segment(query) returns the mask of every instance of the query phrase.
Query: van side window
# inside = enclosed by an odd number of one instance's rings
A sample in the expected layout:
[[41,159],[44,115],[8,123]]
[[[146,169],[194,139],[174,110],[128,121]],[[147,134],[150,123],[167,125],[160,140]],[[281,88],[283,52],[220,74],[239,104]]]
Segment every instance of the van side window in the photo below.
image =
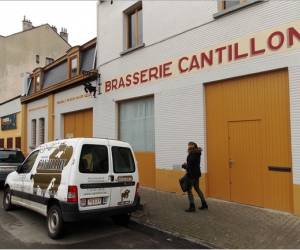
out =
[[130,149],[128,148],[123,147],[119,147],[114,146],[112,149],[113,164],[114,172],[117,173],[131,173],[135,171],[135,166],[133,157]]
[[81,153],[79,167],[79,171],[82,173],[108,173],[109,168],[108,161],[108,151],[107,147],[102,145],[98,145],[86,144],[87,145],[83,145]]
[[21,173],[29,173],[34,165],[35,162],[39,153],[39,151],[34,151],[25,161],[22,166],[22,169]]

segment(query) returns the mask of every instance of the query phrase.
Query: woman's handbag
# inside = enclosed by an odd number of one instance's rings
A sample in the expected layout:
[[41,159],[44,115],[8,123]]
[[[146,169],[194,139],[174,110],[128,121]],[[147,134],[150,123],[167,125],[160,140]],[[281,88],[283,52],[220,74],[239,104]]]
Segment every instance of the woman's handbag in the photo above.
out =
[[186,175],[185,175],[179,179],[179,181],[181,188],[183,192],[187,192],[190,188],[192,184],[190,178]]

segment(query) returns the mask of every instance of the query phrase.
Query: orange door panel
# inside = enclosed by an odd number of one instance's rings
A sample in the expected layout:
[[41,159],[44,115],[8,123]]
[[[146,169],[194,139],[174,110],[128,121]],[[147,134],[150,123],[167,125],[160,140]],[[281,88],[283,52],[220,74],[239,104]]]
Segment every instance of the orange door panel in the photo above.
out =
[[[290,124],[288,70],[277,70],[213,83],[205,85],[206,113],[207,140],[208,180],[208,194],[213,197],[236,201],[291,212],[293,211],[292,196],[293,198]],[[230,170],[228,163],[229,159],[234,156],[239,162],[239,168],[234,169],[234,164]],[[246,187],[246,183],[252,183],[254,191]],[[255,169],[256,179],[253,172],[247,172]],[[234,135],[235,141],[229,141]],[[251,133],[254,137],[249,137]]]
[[229,139],[229,159],[228,163],[230,172],[230,180],[231,200],[247,204],[259,206],[263,206],[263,180],[262,169],[261,130],[261,121],[245,121],[229,122],[228,126],[229,134],[228,141]]
[[84,126],[85,124],[84,129],[85,127],[84,133],[85,137],[93,137],[93,114],[92,110],[86,110],[84,114]]
[[86,137],[93,137],[93,110],[91,109],[86,109],[88,110],[83,110],[81,111],[64,114],[64,138]]
[[75,136],[75,115],[73,113],[69,113],[64,115],[64,138],[74,138]]
[[225,115],[222,109],[224,101],[223,98],[223,89],[222,85],[218,84],[211,84],[206,87],[206,107],[207,137],[207,141],[208,175],[208,195],[217,198],[228,200],[230,200],[229,174],[228,167],[228,144],[227,140],[228,134],[227,125],[225,121]]

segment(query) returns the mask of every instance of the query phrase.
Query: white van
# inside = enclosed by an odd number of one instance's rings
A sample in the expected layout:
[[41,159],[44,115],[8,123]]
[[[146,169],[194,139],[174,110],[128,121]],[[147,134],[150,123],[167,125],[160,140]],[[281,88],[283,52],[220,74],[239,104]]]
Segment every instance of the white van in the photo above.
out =
[[79,220],[83,218],[103,214],[112,217],[115,222],[121,224],[125,224],[129,222],[131,212],[135,211],[138,205],[139,201],[138,189],[139,185],[138,172],[137,166],[132,149],[128,143],[115,140],[91,138],[75,138],[50,142],[40,146],[32,152],[18,168],[17,171],[10,173],[6,180],[4,188],[3,206],[5,210],[10,210],[16,205],[31,209],[47,217],[48,233],[51,238],[57,238],[61,236],[64,222]]

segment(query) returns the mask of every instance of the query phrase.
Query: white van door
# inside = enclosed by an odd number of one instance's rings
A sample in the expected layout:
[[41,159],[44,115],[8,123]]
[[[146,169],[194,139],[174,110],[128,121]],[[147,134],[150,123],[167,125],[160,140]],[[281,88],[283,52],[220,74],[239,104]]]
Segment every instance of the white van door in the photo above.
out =
[[136,190],[137,180],[138,182],[137,176],[137,172],[136,168],[135,163],[131,149],[127,147],[116,146],[112,146],[111,148],[112,162],[113,168],[114,184],[111,191],[111,207],[120,206],[124,206],[132,204],[134,202]]
[[110,203],[112,178],[112,169],[109,158],[109,150],[107,145],[91,144],[83,144],[80,155],[79,164],[79,173],[76,182],[79,181],[78,190],[78,201],[80,210],[87,210],[103,208],[109,207]]
[[[19,172],[16,179],[13,189],[22,193],[26,192],[24,184],[26,177],[31,170],[34,165],[39,152],[38,151],[34,151],[27,157],[23,163]],[[19,195],[21,195],[20,193]]]
[[14,193],[17,194],[19,192],[23,192],[23,183],[25,176],[25,174],[21,172],[14,174],[13,180],[10,184],[11,191],[12,190],[17,192]]
[[39,152],[38,151],[34,151],[26,158],[21,167],[18,173],[17,172],[13,181],[13,186],[12,184],[11,188],[13,191],[12,202],[15,203],[24,205],[24,203],[28,204],[31,202],[27,200],[28,196],[26,194],[25,185],[24,185],[26,178],[34,165]]

